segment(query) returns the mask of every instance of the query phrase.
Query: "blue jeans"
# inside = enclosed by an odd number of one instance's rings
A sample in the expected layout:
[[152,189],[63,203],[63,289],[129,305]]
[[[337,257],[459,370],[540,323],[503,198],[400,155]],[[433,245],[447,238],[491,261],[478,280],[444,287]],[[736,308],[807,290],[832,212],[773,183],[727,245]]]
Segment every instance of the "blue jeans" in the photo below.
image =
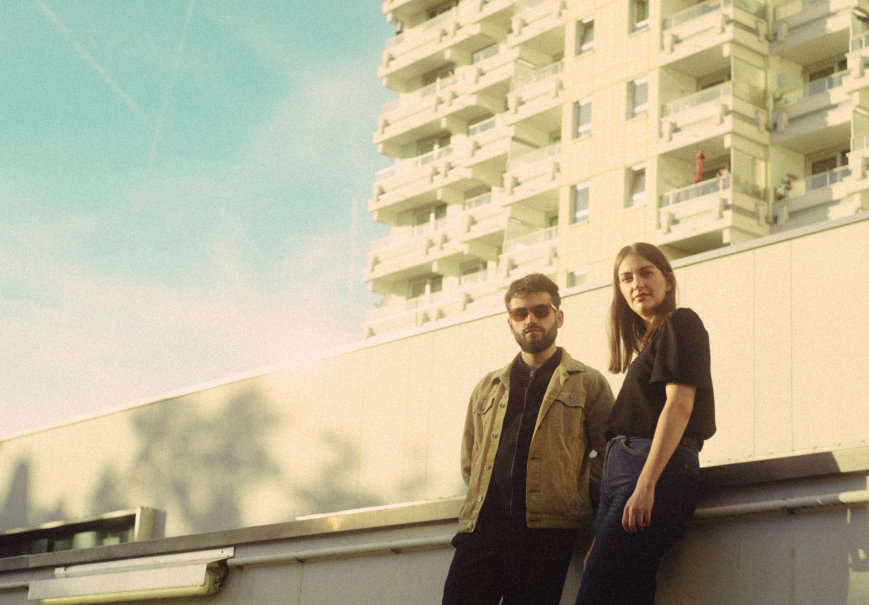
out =
[[661,557],[683,534],[694,513],[699,481],[699,464],[697,450],[693,445],[680,444],[669,460],[656,485],[650,526],[636,534],[627,534],[622,525],[622,517],[625,505],[633,493],[651,447],[651,439],[619,436],[608,442],[601,484],[601,500],[595,524],[595,542],[582,578],[576,605],[654,605],[657,584],[656,577]]

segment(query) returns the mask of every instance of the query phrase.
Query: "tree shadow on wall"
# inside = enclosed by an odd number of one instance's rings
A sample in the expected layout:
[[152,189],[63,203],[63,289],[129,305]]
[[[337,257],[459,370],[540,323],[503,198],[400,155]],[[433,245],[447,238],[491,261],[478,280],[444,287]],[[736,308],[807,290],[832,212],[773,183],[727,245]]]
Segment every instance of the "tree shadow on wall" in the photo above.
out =
[[5,498],[0,509],[0,532],[25,527],[31,527],[50,522],[68,519],[65,507],[61,502],[53,508],[47,509],[35,509],[31,501],[30,490],[30,464],[24,460],[19,460],[5,494]]
[[[201,533],[238,528],[244,525],[241,499],[264,482],[279,476],[280,467],[270,456],[266,448],[270,430],[278,424],[279,417],[271,411],[262,393],[249,385],[216,409],[204,413],[192,398],[209,396],[208,391],[180,398],[174,402],[142,408],[133,415],[132,423],[141,440],[141,447],[132,468],[127,475],[130,481],[146,486],[146,493],[155,495],[157,501],[146,504],[165,510],[171,524],[189,533]],[[117,509],[126,499],[117,497],[118,473],[106,470],[94,494],[94,507]]]
[[298,516],[355,509],[383,505],[385,501],[368,488],[360,487],[358,478],[360,467],[361,449],[333,432],[323,432],[320,436],[322,451],[330,453],[330,459],[317,474],[317,480],[309,486],[296,486],[293,490],[297,503]]

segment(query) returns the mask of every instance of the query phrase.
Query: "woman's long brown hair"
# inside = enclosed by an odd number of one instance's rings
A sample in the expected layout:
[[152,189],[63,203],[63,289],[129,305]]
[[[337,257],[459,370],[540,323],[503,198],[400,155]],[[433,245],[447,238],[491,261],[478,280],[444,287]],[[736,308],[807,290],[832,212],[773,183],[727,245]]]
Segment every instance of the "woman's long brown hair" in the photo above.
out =
[[[634,354],[642,350],[665,320],[668,315],[676,308],[676,280],[671,265],[661,250],[652,244],[640,242],[626,246],[620,250],[615,260],[613,275],[613,298],[609,313],[610,373],[620,373],[626,371],[630,364]],[[623,259],[631,254],[635,254],[649,261],[659,269],[672,287],[657,309],[655,317],[648,331],[642,318],[630,308],[621,292],[618,272]]]

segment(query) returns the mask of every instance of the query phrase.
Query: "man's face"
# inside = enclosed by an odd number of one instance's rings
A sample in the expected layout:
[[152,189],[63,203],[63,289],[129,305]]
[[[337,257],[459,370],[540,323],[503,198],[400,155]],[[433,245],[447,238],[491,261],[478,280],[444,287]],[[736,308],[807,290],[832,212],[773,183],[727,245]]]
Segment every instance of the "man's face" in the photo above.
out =
[[543,307],[548,308],[548,315],[542,319],[533,312],[528,312],[524,320],[519,321],[508,316],[508,323],[514,336],[522,351],[531,354],[536,354],[544,351],[550,347],[556,340],[558,328],[563,325],[563,311],[556,311],[552,306],[551,294],[544,292],[537,292],[511,298],[509,309],[534,309],[539,313]]

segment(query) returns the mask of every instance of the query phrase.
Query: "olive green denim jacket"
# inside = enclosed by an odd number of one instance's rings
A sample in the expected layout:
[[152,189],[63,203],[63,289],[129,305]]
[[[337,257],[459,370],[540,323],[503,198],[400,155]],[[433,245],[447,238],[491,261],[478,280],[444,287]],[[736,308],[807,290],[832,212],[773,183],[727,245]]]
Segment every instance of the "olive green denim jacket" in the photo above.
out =
[[[600,480],[606,443],[604,425],[614,401],[610,386],[601,373],[573,359],[563,350],[561,362],[555,371],[542,401],[530,447],[527,466],[526,501],[526,520],[528,528],[578,528],[593,523],[593,507],[590,488],[596,497]],[[486,497],[509,397],[511,362],[508,366],[485,376],[475,388],[470,400],[463,436],[461,462],[463,478],[469,489],[459,517],[459,532],[472,532]],[[588,456],[593,450],[599,453],[594,457]]]

